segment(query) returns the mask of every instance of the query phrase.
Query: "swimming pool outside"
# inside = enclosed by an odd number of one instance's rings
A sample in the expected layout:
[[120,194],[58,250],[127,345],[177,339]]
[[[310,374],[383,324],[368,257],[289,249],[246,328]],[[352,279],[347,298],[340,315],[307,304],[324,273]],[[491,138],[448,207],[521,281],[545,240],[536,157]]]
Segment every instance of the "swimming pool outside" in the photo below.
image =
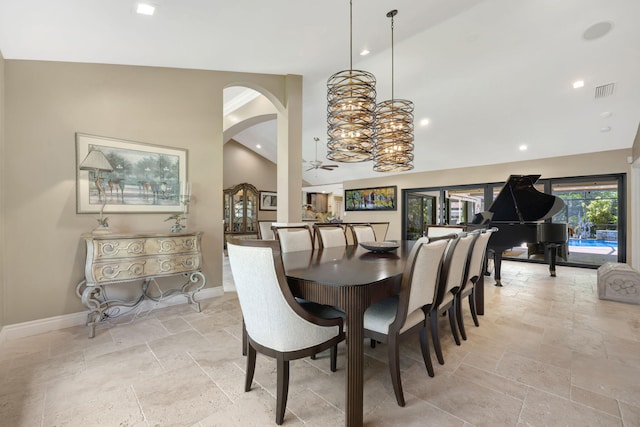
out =
[[591,239],[583,239],[569,238],[569,246],[592,247],[618,247],[618,241],[614,241]]

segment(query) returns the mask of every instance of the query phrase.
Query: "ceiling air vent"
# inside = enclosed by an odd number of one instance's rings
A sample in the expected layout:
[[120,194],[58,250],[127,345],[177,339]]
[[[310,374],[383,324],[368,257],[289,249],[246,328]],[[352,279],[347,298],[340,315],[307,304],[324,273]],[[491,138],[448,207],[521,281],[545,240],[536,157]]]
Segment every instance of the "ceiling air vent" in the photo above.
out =
[[595,88],[595,99],[597,99],[609,96],[613,94],[615,85],[614,83],[610,83],[608,84],[600,85]]

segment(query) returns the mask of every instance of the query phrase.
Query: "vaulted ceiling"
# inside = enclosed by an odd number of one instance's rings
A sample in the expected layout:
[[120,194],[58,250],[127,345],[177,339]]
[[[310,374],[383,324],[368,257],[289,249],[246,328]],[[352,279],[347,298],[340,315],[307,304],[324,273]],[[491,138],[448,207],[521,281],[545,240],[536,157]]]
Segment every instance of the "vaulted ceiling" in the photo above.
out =
[[[353,68],[372,72],[377,78],[378,102],[391,97],[391,30],[386,13],[393,8],[399,11],[395,19],[395,96],[415,102],[415,171],[490,164],[631,147],[640,122],[640,0],[353,0]],[[303,75],[303,157],[307,162],[315,158],[314,136],[326,142],[326,80],[335,72],[349,68],[349,0],[288,0],[254,1],[152,0],[157,12],[152,17],[137,15],[133,0],[0,0],[0,47],[6,59],[28,59],[122,64]],[[358,177],[380,176],[369,163],[343,164],[335,170],[313,169],[304,173],[304,180],[316,184],[340,182]],[[260,152],[256,144],[268,147],[275,142],[275,124],[267,121],[235,135],[234,139]],[[245,95],[235,89],[225,98],[229,102]],[[582,79],[584,86],[575,90],[572,83]],[[263,148],[265,157],[272,157],[274,152]],[[327,164],[323,148],[318,156]],[[371,54],[359,56],[364,48]]]

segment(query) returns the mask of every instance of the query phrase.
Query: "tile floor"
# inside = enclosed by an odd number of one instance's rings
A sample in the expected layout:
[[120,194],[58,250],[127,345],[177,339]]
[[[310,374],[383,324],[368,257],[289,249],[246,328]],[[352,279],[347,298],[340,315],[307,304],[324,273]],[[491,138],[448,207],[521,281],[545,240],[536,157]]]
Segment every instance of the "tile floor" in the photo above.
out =
[[[397,407],[386,366],[386,346],[366,350],[364,417],[366,426],[640,426],[640,306],[598,300],[595,270],[558,267],[558,278],[549,278],[545,266],[506,261],[503,268],[503,288],[486,285],[487,307],[479,328],[473,327],[466,311],[469,340],[456,347],[445,319],[441,321],[446,363],[442,367],[435,362],[437,376],[429,378],[422,363],[418,343],[412,339],[405,341],[401,350],[403,381],[407,406]],[[274,426],[275,365],[272,360],[259,356],[253,390],[243,393],[245,361],[240,349],[241,312],[234,292],[225,292],[225,296],[202,301],[203,313],[195,313],[192,306],[182,305],[155,310],[132,322],[122,319],[120,324],[100,325],[94,339],[88,339],[86,327],[77,327],[7,342],[0,348],[0,426]],[[289,399],[284,425],[339,426],[344,424],[344,346],[340,347],[339,372],[330,373],[327,355],[292,363]]]

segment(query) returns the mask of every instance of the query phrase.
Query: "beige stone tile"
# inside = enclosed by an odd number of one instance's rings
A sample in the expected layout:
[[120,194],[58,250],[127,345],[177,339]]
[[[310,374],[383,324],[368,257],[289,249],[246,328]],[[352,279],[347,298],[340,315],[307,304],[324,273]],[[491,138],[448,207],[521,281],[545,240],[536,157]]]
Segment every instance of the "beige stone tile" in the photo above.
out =
[[157,358],[161,361],[166,357],[176,353],[182,353],[195,350],[205,350],[209,348],[211,344],[200,334],[194,330],[191,330],[165,336],[160,338],[148,340],[147,343]]
[[188,320],[189,324],[197,331],[202,334],[206,334],[211,333],[232,325],[237,324],[237,319],[225,312],[216,313],[212,313],[202,316],[195,317]]
[[496,373],[512,380],[568,398],[570,394],[571,379],[570,376],[570,370],[558,367],[547,363],[543,363],[516,353],[506,352],[499,364]]
[[504,393],[519,400],[524,400],[525,397],[528,390],[528,386],[517,381],[500,376],[494,373],[471,366],[463,363],[455,372],[453,376],[461,378],[467,381],[471,381],[480,385],[496,391]]
[[148,375],[156,375],[164,371],[162,367],[147,345],[141,344],[139,345],[122,349],[87,360],[87,371],[82,377],[83,381],[99,386],[106,384],[130,384],[134,382],[138,379]]
[[191,325],[183,319],[179,317],[169,318],[164,320],[160,320],[163,326],[172,334],[182,332],[193,329]]
[[632,366],[640,367],[640,341],[631,339],[605,335],[604,342],[608,359]]
[[[234,402],[221,408],[217,411],[199,421],[198,426],[205,427],[259,427],[275,425],[275,415],[276,401],[270,394],[260,388],[250,390],[250,392],[244,393]],[[301,426],[304,424],[290,411],[285,411],[284,425],[289,426]]]
[[581,354],[576,354],[571,367],[572,385],[633,405],[640,401],[640,383],[637,379],[640,378],[640,367],[636,367],[610,360],[592,357]]
[[520,418],[520,423],[527,425],[598,426],[608,427],[622,425],[621,419],[560,397],[559,396],[531,388],[525,399]]
[[113,338],[117,349],[135,346],[148,341],[165,337],[170,335],[159,319],[149,317],[148,318],[136,319],[128,323],[120,324],[110,328],[109,331]]
[[50,381],[60,378],[72,376],[78,373],[86,370],[84,356],[82,352],[76,352],[48,359],[42,362],[36,362],[29,364],[24,364],[12,369],[7,375],[3,384],[5,389],[13,389],[24,391],[37,389],[39,385],[43,385]]
[[620,412],[618,402],[614,399],[577,387],[571,387],[571,401],[581,404],[612,415],[616,417],[620,417]]
[[195,366],[187,368],[179,369],[152,376],[146,376],[138,380],[133,386],[137,398],[147,421],[150,425],[173,426],[181,426],[193,424],[220,410],[231,403],[228,398],[202,370]]
[[0,391],[0,424],[5,426],[18,427],[41,426],[44,401],[44,387],[40,387],[37,391],[29,392],[25,392],[14,390],[4,393]]
[[622,402],[620,402],[620,409],[623,422],[625,427],[640,427],[640,406],[633,405]]
[[411,394],[460,419],[477,426],[502,426],[515,425],[522,406],[522,401],[501,392],[498,392],[458,376],[445,374],[437,375],[427,381],[414,381],[412,377],[405,381],[405,392]]
[[85,374],[80,374],[74,377],[68,377],[51,382],[47,387],[43,418],[43,426],[83,426],[116,425],[136,425],[143,421],[144,417],[137,402],[136,398],[130,385],[119,383],[115,385],[103,384],[96,384],[86,380]]
[[550,328],[546,328],[544,336],[544,344],[552,347],[567,348],[575,352],[602,358],[606,357],[606,352],[603,333],[587,329],[575,327],[571,332],[564,329]]
[[460,427],[464,426],[464,421],[432,405],[409,394],[405,393],[405,407],[398,407],[395,397],[392,396],[383,402],[370,413],[366,413],[363,420],[365,424],[370,427],[378,426],[391,427],[408,427],[410,426],[421,427],[429,425],[443,427]]

